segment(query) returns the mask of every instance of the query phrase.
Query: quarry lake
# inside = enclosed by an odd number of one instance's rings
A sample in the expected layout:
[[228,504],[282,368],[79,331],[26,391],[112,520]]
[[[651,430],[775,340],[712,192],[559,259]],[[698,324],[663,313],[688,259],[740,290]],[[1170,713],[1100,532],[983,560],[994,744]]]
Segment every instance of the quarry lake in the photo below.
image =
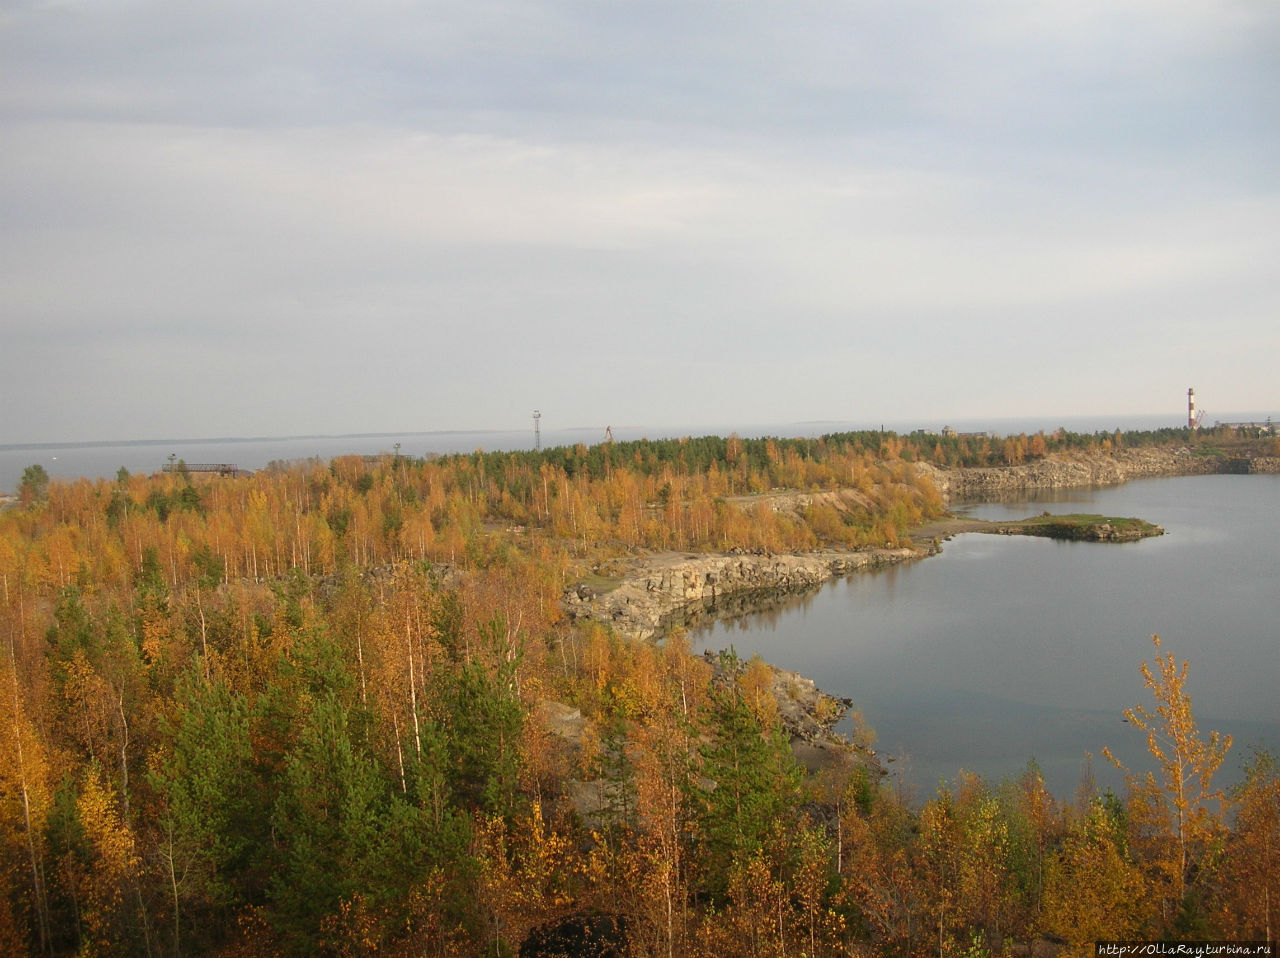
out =
[[1019,774],[1034,757],[1055,794],[1068,799],[1077,788],[1087,752],[1099,785],[1119,787],[1122,778],[1100,755],[1106,745],[1131,767],[1149,768],[1142,734],[1122,721],[1122,709],[1141,703],[1155,709],[1138,669],[1155,654],[1150,635],[1160,634],[1164,649],[1192,663],[1187,686],[1200,729],[1231,733],[1236,741],[1218,780],[1235,781],[1252,744],[1280,750],[1280,476],[1214,476],[1146,480],[1108,488],[1061,490],[1021,501],[955,506],[956,511],[984,519],[1023,518],[1046,510],[1140,517],[1165,527],[1165,536],[1124,544],[1077,543],[1038,538],[964,534],[945,543],[942,555],[839,580],[779,610],[715,624],[696,636],[699,648],[734,648],[812,677],[831,694],[851,698],[878,735],[876,748],[889,769],[923,798],[965,768],[993,782]]

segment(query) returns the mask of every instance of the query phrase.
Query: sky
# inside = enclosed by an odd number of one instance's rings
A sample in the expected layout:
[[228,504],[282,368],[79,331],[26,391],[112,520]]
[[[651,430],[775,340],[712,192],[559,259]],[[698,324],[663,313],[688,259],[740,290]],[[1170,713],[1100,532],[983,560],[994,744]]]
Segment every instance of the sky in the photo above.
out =
[[472,0],[452,2],[285,0],[0,0],[0,443],[525,428],[534,409],[553,427],[920,420],[921,426],[987,417],[1169,413],[1171,426],[1184,420],[1188,386],[1211,418],[1233,411],[1280,411],[1280,5],[1271,0],[840,0]]

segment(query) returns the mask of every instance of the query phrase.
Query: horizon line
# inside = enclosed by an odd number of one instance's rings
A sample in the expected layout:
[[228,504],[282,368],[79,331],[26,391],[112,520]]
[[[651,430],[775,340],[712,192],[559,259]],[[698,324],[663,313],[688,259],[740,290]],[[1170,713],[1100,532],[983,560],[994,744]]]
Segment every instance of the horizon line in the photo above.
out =
[[[414,430],[399,432],[381,431],[242,436],[182,437],[89,440],[33,441],[0,444],[0,449],[12,450],[206,443],[240,443],[294,441],[313,439],[369,439],[420,436],[450,436],[480,434],[521,433],[527,428],[487,428]],[[998,416],[964,415],[953,417],[951,421],[962,423],[984,421],[995,423],[1015,421],[1096,420],[1170,417],[1170,428],[1178,428],[1184,424],[1181,415],[1162,412],[1136,412],[1123,414],[1097,414]],[[845,425],[874,430],[877,426],[867,419],[807,419],[772,424],[772,427],[793,426],[813,427]],[[737,429],[722,423],[700,426],[622,425],[614,428],[627,431],[648,429],[681,431],[685,435],[693,435],[692,429]],[[1262,419],[1233,419],[1229,417],[1257,415],[1256,411],[1225,412],[1219,422],[1262,422],[1276,415],[1268,412]],[[946,417],[913,417],[909,420],[883,418],[880,425],[893,426],[895,431],[908,422],[915,423],[928,418],[947,425]],[[605,426],[577,425],[544,429],[543,433],[566,433],[604,430]],[[771,424],[745,424],[753,428],[767,428]]]

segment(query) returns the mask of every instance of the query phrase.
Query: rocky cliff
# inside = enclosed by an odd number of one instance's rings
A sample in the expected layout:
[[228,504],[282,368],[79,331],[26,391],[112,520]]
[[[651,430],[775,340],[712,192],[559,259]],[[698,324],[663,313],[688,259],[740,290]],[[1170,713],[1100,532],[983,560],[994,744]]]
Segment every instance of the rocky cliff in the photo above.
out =
[[1226,460],[1211,456],[1195,456],[1187,447],[1122,449],[1106,453],[1082,453],[1068,457],[1051,457],[1015,466],[1001,467],[940,469],[927,464],[918,464],[917,469],[929,477],[945,500],[968,501],[1011,496],[1030,490],[1110,485],[1143,478],[1211,474],[1229,471]]
[[822,551],[800,554],[748,553],[673,554],[650,556],[636,563],[616,587],[603,593],[581,584],[570,588],[564,593],[564,606],[570,618],[591,618],[611,624],[618,633],[630,638],[648,638],[659,634],[672,624],[687,625],[708,615],[765,607],[774,599],[813,590],[835,577],[928,554],[925,550],[900,548],[857,551]]
[[1218,471],[1230,474],[1275,474],[1280,473],[1280,457],[1266,456],[1259,456],[1255,457],[1236,457],[1223,460],[1223,467]]

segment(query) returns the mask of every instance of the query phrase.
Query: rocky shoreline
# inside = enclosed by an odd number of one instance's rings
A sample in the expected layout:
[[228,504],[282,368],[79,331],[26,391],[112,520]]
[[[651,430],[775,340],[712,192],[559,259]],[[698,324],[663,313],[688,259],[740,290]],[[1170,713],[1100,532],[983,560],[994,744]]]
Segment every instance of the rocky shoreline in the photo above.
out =
[[702,554],[679,553],[651,555],[635,562],[634,568],[612,589],[602,592],[581,583],[566,590],[562,601],[569,619],[592,619],[610,624],[618,634],[631,639],[655,638],[674,625],[690,625],[723,611],[734,615],[775,604],[779,599],[810,591],[837,577],[931,554],[933,549],[901,548],[858,551],[827,550],[798,554],[780,554],[742,551]]
[[[884,774],[876,753],[869,742],[850,741],[832,730],[853,708],[853,700],[833,696],[821,690],[811,678],[766,663],[770,673],[769,693],[777,704],[778,721],[797,761],[812,773],[831,768],[849,769],[858,766],[873,770],[878,775]],[[703,655],[713,671],[713,685],[724,686],[741,678],[749,664],[708,650]]]
[[[848,714],[854,703],[846,698],[838,698],[820,690],[812,679],[798,673],[766,664],[769,671],[768,693],[776,703],[778,722],[796,761],[813,775],[826,770],[849,772],[861,767],[877,778],[887,774],[870,742],[853,741],[834,731],[834,726]],[[539,704],[535,719],[551,738],[550,743],[565,765],[579,766],[588,740],[599,741],[599,732],[577,707],[546,699]],[[562,793],[552,797],[562,807],[572,811],[593,827],[605,827],[611,813],[628,801],[621,783],[600,778],[581,778],[568,781]],[[712,684],[722,687],[741,678],[750,664],[708,651],[702,656],[712,670]]]
[[1068,457],[1050,457],[1019,465],[1000,467],[943,469],[923,463],[917,465],[917,470],[931,479],[946,502],[967,501],[1007,497],[1034,490],[1114,485],[1138,479],[1197,475],[1280,473],[1280,457],[1267,456],[1233,457],[1195,454],[1188,446],[1174,447],[1146,447],[1114,450],[1107,453],[1083,453]]

